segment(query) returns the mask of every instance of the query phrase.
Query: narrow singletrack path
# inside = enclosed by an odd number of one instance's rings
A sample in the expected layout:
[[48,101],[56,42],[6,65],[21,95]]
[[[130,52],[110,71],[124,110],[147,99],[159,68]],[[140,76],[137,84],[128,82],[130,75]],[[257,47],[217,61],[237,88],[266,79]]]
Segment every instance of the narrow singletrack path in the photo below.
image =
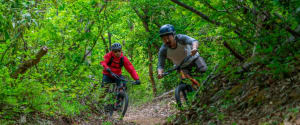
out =
[[174,105],[176,104],[173,91],[169,91],[171,92],[167,92],[167,94],[163,94],[163,95],[153,99],[152,101],[142,105],[138,107],[135,107],[129,106],[128,112],[126,114],[123,120],[127,122],[133,122],[140,125],[161,125],[165,123],[167,117],[176,112],[175,106]]

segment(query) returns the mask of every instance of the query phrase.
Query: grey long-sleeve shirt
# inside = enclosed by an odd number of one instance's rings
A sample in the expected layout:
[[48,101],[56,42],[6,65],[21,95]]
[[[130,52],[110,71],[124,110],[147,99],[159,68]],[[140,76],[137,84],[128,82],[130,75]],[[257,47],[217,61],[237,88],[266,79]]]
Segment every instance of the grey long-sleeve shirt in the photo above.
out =
[[[198,41],[193,38],[186,35],[181,34],[177,34],[176,36],[175,34],[175,40],[177,45],[176,48],[169,48],[167,45],[163,44],[160,49],[159,51],[158,60],[158,69],[163,69],[165,64],[165,59],[167,58],[171,60],[175,65],[179,65],[183,60],[185,57],[191,54],[192,46],[193,43],[196,42],[198,43]],[[182,65],[184,67],[190,64],[192,61],[200,56],[198,52],[194,55],[194,56],[189,59],[186,63]]]

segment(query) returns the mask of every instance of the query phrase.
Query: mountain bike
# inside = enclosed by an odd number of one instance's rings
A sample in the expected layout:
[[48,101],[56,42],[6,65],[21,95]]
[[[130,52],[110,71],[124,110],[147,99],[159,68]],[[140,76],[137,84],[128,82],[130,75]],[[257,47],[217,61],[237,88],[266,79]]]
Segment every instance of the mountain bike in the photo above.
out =
[[[185,67],[182,67],[183,64],[189,60],[192,56],[190,55],[186,57],[185,57],[182,62],[178,65],[170,69],[163,73],[163,76],[165,76],[169,74],[174,71],[179,71],[181,76],[181,79],[178,86],[176,87],[175,92],[175,96],[176,102],[178,106],[178,107],[182,107],[182,102],[186,102],[184,103],[188,104],[188,100],[187,95],[195,90],[193,89],[196,88],[200,87],[200,85],[198,81],[194,79],[191,75],[188,74],[183,72],[182,69]],[[187,79],[191,81],[192,85],[188,84],[186,84],[185,79]]]
[[131,83],[135,85],[135,81],[133,81],[127,80],[122,77],[115,74],[112,74],[113,77],[121,81],[119,85],[116,84],[118,83],[107,83],[110,85],[108,89],[108,93],[109,93],[113,96],[109,99],[112,100],[112,103],[106,106],[110,116],[112,116],[114,112],[118,112],[116,113],[122,118],[124,117],[128,108],[128,105],[129,99],[127,94],[126,91],[127,90],[126,83]]

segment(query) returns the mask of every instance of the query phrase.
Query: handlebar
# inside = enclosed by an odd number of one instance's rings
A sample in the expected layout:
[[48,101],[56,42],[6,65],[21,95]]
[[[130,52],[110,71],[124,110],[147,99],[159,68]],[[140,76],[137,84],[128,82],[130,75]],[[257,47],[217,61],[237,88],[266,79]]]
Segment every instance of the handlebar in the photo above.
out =
[[136,81],[128,80],[127,80],[123,78],[122,78],[114,73],[110,74],[115,78],[119,80],[131,83],[135,85],[136,85]]
[[192,55],[188,55],[188,56],[184,58],[182,62],[178,65],[173,67],[174,68],[171,68],[165,72],[164,71],[163,76],[165,76],[176,70],[179,70],[183,67],[180,67],[192,57]]

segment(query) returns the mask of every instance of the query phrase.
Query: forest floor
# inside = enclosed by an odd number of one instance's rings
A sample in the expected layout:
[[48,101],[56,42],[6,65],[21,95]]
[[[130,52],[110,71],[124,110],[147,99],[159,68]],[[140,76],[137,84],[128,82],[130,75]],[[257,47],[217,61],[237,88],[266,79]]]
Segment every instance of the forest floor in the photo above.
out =
[[137,107],[129,107],[128,111],[127,111],[126,115],[123,120],[127,122],[134,123],[140,125],[161,125],[167,123],[166,118],[171,115],[176,113],[177,109],[176,111],[175,104],[176,104],[173,91],[170,91],[163,95],[153,99],[152,101]]
[[[272,124],[295,125],[300,125],[300,107],[299,103],[300,85],[299,83],[300,79],[300,73],[290,78],[273,83],[271,87],[270,85],[267,90],[265,89],[261,92],[256,92],[257,94],[254,98],[260,97],[260,95],[264,95],[265,98],[270,97],[262,101],[265,102],[260,105],[249,105],[248,107],[241,109],[235,109],[233,106],[229,113],[231,114],[223,114],[227,116],[224,120],[220,121],[216,121],[216,119],[208,119],[201,124],[209,124],[210,122],[224,124],[255,124],[259,125]],[[179,123],[184,124],[189,124],[189,121],[181,120],[177,117],[179,112],[175,105],[174,91],[169,91],[156,98],[149,102],[138,106],[130,105],[124,118],[120,120],[116,117],[111,118],[106,120],[98,118],[92,118],[89,120],[84,122],[80,122],[77,124],[105,124],[101,121],[107,121],[107,123],[111,123],[114,125],[166,125]],[[244,92],[251,91],[248,87]],[[194,111],[189,111],[183,114],[191,113]],[[237,98],[244,97],[240,95],[235,97]],[[207,98],[213,98],[212,96]]]
[[[257,92],[256,99],[262,95],[268,99],[263,100],[261,105],[251,105],[247,108],[240,110],[232,110],[231,114],[226,114],[229,116],[220,123],[230,124],[234,123],[241,124],[273,124],[296,125],[300,125],[300,109],[299,100],[300,88],[299,90],[300,73],[299,73],[291,78],[279,81],[268,87],[269,92],[262,88],[262,92]],[[152,101],[137,107],[134,106],[130,106],[123,120],[124,122],[142,125],[160,125],[170,123],[168,116],[169,117],[173,118],[172,115],[175,117],[174,115],[178,114],[178,109],[174,108],[176,103],[174,97],[174,92],[170,91],[158,97],[153,99]],[[207,124],[211,121],[209,120],[203,124]],[[240,96],[236,96],[236,98],[240,98]],[[211,120],[214,121],[214,119]]]

